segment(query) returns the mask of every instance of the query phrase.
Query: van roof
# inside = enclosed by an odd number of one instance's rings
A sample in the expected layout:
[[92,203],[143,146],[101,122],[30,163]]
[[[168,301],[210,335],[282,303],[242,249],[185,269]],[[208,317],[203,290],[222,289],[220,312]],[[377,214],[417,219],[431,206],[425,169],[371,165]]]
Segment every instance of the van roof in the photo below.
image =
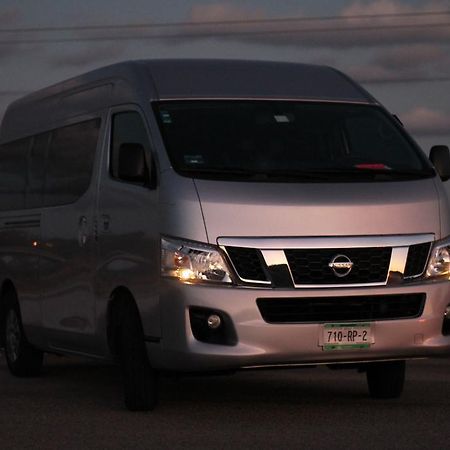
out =
[[15,101],[7,108],[0,133],[0,141],[5,141],[53,128],[63,120],[116,105],[127,103],[142,104],[154,100],[193,99],[204,99],[208,98],[221,99],[243,98],[250,99],[291,99],[295,100],[370,103],[376,103],[375,99],[361,87],[345,75],[331,67],[295,63],[239,60],[181,59],[161,59],[131,61],[119,63],[94,70],[30,94]]
[[355,101],[362,102],[372,101],[371,97],[350,79],[333,68],[322,66],[295,63],[235,60],[155,60],[145,62],[153,79],[159,99],[188,98],[280,98],[318,100]]

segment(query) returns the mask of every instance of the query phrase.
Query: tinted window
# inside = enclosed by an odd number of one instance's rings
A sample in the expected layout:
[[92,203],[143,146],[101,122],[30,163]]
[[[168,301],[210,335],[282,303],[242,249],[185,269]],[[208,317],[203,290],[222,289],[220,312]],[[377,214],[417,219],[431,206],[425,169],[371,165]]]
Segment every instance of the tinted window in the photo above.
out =
[[170,159],[174,168],[183,175],[202,178],[259,181],[390,181],[434,176],[434,172],[421,153],[391,117],[378,107],[366,105],[312,103],[288,101],[206,101],[160,102],[155,105],[155,110]]
[[50,134],[51,133],[44,133],[34,137],[30,152],[28,167],[28,183],[26,193],[26,208],[40,207],[43,202],[43,192],[45,171],[46,155]]
[[113,115],[111,146],[111,160],[110,169],[111,175],[115,178],[119,178],[119,150],[122,144],[139,144],[143,146],[147,154],[149,154],[150,146],[148,135],[143,121],[139,113],[132,111],[128,112],[120,113]]
[[99,133],[100,119],[96,119],[53,130],[48,153],[46,171],[44,195],[44,202],[46,206],[63,204],[75,201],[84,193],[89,186]]
[[13,209],[21,209],[25,207],[25,191],[27,179],[27,156],[30,143],[30,139],[23,139],[0,146],[0,209],[4,210]]
[[411,147],[407,141],[403,139],[399,139],[398,132],[392,124],[384,120],[380,120],[376,115],[361,115],[348,118],[345,122],[345,129],[347,133],[348,142],[351,153],[354,159],[362,162],[367,161],[375,161],[373,157],[377,157],[377,161],[384,162],[390,166],[395,167],[408,167],[412,169],[420,170],[421,166],[420,161],[413,153]]

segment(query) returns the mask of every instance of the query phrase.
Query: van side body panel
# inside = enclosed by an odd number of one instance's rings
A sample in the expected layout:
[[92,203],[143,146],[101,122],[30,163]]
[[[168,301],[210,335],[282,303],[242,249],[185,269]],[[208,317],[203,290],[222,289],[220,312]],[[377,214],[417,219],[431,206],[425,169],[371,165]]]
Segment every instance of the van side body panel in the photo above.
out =
[[90,191],[74,204],[48,208],[43,211],[42,218],[42,251],[40,255],[40,269],[39,273],[42,287],[42,298],[43,324],[49,348],[57,349],[73,348],[88,353],[95,347],[96,329],[96,313],[94,293],[92,287],[92,280],[95,275],[95,254],[96,248],[92,233],[94,217],[94,195]]

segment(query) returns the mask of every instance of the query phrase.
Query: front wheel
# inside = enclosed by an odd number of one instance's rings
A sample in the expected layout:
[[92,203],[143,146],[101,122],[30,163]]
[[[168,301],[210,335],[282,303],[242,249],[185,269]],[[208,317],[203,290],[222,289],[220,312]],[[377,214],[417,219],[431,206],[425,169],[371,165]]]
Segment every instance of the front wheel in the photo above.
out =
[[366,370],[367,380],[370,397],[375,398],[385,399],[392,398],[397,398],[401,396],[403,390],[405,378],[405,361],[391,361],[387,362],[381,362],[368,364]]
[[4,335],[5,354],[7,363],[10,371],[13,375],[21,377],[38,376],[41,371],[43,360],[43,352],[35,348],[29,344],[24,333],[19,306],[16,298],[13,293],[9,293],[5,299],[5,311],[3,331]]
[[125,402],[127,408],[132,411],[148,411],[154,409],[157,403],[157,373],[151,366],[148,357],[139,315],[137,310],[132,303],[128,303],[123,306],[121,324],[119,330],[118,342],[119,346],[119,358],[122,370],[123,378]]

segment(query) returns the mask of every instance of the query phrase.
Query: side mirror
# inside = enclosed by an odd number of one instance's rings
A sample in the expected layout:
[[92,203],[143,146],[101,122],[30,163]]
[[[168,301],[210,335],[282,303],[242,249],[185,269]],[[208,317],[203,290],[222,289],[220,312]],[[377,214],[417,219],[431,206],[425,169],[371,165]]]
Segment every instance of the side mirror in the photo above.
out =
[[120,145],[119,152],[118,177],[125,181],[137,183],[145,183],[148,179],[148,171],[145,159],[145,153],[144,148],[141,144],[135,143],[124,143]]
[[431,148],[429,158],[443,182],[446,181],[450,178],[450,152],[448,147],[444,145],[438,145]]

